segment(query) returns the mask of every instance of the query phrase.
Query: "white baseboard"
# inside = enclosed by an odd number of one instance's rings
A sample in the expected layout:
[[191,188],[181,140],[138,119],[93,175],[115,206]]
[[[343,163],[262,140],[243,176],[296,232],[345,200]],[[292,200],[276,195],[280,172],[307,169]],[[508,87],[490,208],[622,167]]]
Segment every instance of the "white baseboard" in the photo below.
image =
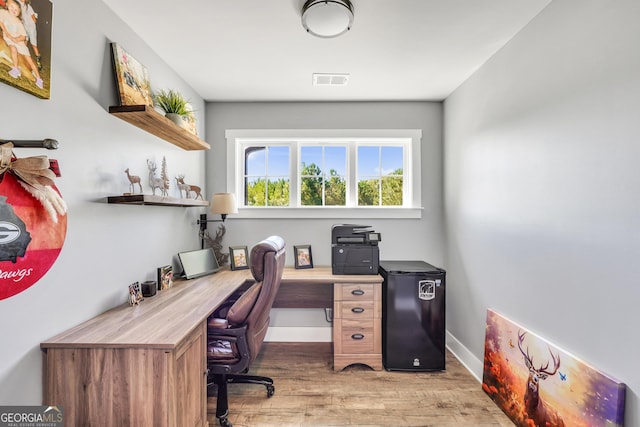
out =
[[446,346],[448,349],[460,362],[479,382],[482,382],[483,362],[479,359],[454,336],[447,330],[446,333]]
[[265,341],[270,342],[332,342],[332,326],[322,327],[286,327],[280,326],[278,327],[270,326],[265,337]]

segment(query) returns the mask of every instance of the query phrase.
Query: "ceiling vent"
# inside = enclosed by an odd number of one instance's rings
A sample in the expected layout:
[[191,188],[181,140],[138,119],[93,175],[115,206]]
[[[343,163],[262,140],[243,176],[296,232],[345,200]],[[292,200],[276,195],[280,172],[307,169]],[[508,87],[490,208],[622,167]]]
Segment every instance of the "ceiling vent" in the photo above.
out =
[[313,86],[346,86],[349,80],[349,74],[339,74],[317,73],[313,73]]

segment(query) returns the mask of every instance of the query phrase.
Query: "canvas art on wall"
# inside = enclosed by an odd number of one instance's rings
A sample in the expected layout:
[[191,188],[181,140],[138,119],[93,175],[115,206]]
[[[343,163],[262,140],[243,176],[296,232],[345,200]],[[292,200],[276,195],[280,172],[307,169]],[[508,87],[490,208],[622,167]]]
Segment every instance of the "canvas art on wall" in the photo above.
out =
[[544,426],[553,427],[588,427],[623,426],[624,418],[625,385],[558,348],[492,310],[488,310],[487,316],[483,380],[482,388],[516,425],[524,427]]
[[51,0],[0,0],[0,81],[38,97],[49,100],[51,91],[51,50],[52,12],[53,6]]
[[116,43],[111,43],[113,63],[119,98],[119,102],[121,106],[130,105],[144,105],[153,106],[153,101],[147,69],[124,49]]

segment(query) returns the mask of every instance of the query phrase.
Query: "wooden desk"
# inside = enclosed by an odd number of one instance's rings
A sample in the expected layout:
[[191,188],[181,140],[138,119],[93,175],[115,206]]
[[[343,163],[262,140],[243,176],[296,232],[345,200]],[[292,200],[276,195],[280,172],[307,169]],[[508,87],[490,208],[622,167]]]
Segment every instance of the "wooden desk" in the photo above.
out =
[[[223,270],[213,275],[188,281],[176,281],[173,287],[145,300],[138,306],[121,305],[41,343],[43,354],[43,404],[64,406],[66,425],[110,426],[114,425],[207,426],[206,365],[206,320],[213,311],[242,285],[253,280],[250,270]],[[330,267],[318,267],[311,269],[286,268],[281,285],[291,301],[296,289],[304,291],[306,286],[330,289],[333,284],[334,306],[334,369],[341,369],[351,363],[365,363],[376,369],[382,369],[380,333],[380,276],[332,276]],[[356,314],[348,307],[349,290],[363,291],[372,302],[365,306],[368,320],[357,322],[349,318]],[[350,335],[364,334],[366,338],[358,338],[355,346],[345,345]],[[359,353],[362,345],[366,340],[366,353]],[[369,340],[369,328],[373,333]]]

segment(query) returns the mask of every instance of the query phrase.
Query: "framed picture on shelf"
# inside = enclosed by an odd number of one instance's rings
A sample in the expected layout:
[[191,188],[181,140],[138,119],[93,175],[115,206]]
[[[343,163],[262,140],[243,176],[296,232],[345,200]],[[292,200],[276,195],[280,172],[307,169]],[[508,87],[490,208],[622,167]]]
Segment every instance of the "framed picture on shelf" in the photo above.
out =
[[247,246],[233,246],[229,247],[230,259],[231,270],[248,269],[249,267],[249,259],[248,250]]
[[157,268],[157,282],[158,290],[165,290],[171,288],[173,283],[173,268],[171,265],[168,265]]
[[309,268],[313,268],[313,264],[312,255],[311,245],[299,245],[294,247],[294,252],[295,268],[298,269]]
[[112,55],[116,84],[118,90],[119,102],[121,106],[132,105],[147,105],[153,107],[153,101],[147,69],[119,45],[116,43],[111,43]]

